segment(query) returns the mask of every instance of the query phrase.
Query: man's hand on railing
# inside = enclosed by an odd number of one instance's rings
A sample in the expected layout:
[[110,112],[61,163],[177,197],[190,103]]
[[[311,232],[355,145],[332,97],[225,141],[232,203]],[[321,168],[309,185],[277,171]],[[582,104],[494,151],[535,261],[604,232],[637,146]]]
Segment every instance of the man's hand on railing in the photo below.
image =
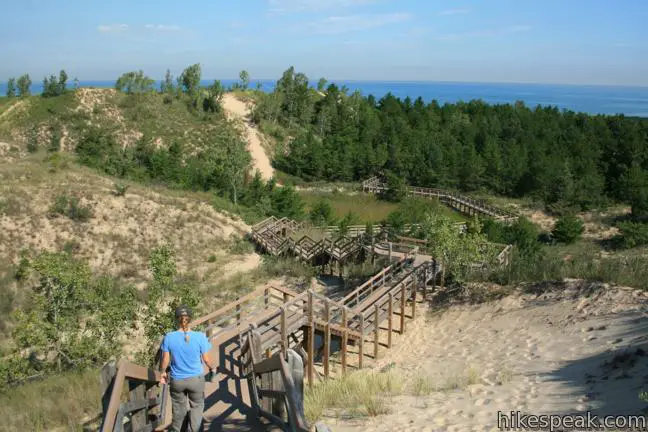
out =
[[160,384],[162,384],[163,385],[168,383],[168,374],[166,371],[161,373]]

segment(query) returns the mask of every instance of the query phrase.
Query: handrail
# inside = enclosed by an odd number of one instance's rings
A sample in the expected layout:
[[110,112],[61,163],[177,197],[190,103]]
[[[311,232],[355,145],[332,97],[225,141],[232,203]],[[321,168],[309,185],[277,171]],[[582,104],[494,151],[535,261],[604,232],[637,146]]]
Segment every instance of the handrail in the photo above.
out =
[[234,310],[242,304],[252,299],[258,298],[260,292],[270,289],[276,290],[286,295],[295,297],[298,294],[288,288],[275,286],[276,285],[267,284],[249,293],[235,301],[221,308],[216,311],[203,316],[191,322],[191,325],[195,327],[210,321],[226,313]]
[[[112,432],[115,427],[118,414],[121,404],[121,397],[125,380],[136,380],[145,383],[159,383],[161,377],[160,372],[138,365],[129,362],[125,360],[121,360],[118,365],[115,374],[108,404],[104,413],[103,420],[100,430],[102,432]],[[162,392],[162,398],[166,397],[166,385]],[[161,419],[164,419],[164,411],[160,415]]]

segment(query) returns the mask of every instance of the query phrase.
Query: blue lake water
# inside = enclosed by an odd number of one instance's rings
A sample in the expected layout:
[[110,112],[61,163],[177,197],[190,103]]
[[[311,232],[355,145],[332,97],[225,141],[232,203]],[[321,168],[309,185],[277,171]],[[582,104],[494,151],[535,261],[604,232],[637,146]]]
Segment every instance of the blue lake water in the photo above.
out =
[[[531,84],[431,82],[346,81],[333,81],[339,85],[345,85],[352,91],[359,90],[364,96],[372,94],[378,99],[390,92],[397,97],[404,98],[408,96],[413,99],[421,96],[427,103],[436,99],[440,104],[479,99],[489,103],[513,103],[520,100],[530,107],[551,105],[563,109],[594,114],[624,114],[630,116],[648,117],[648,87],[598,86]],[[114,81],[80,81],[81,86],[106,87],[114,87]],[[260,81],[263,90],[272,91],[275,81],[269,80]],[[32,92],[39,93],[42,89],[42,83],[33,83]],[[6,94],[6,83],[0,83],[0,95]],[[221,80],[224,86],[231,86],[236,80]],[[207,85],[212,82],[207,80],[202,83]],[[256,80],[251,86],[256,86]]]

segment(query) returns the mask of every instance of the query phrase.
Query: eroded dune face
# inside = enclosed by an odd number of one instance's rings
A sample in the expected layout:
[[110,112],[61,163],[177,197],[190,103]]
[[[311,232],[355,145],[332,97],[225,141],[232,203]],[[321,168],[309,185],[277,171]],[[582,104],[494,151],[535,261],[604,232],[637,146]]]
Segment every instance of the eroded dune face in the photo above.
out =
[[499,300],[479,305],[457,304],[437,313],[417,318],[407,329],[407,333],[374,365],[379,369],[388,366],[405,382],[403,394],[387,400],[388,414],[362,420],[326,420],[337,431],[434,431],[497,430],[498,412],[518,411],[528,414],[556,414],[592,412],[599,415],[639,414],[646,404],[637,397],[648,385],[648,293],[630,289],[571,281],[535,287],[535,293],[524,293],[520,290]]
[[[243,236],[250,228],[241,221],[217,211],[208,203],[209,197],[184,197],[182,192],[174,194],[162,189],[158,191],[132,184],[124,196],[115,196],[113,180],[76,166],[70,161],[64,162],[67,168],[59,167],[57,172],[49,172],[50,165],[28,159],[23,159],[17,162],[0,164],[0,197],[5,207],[0,217],[0,261],[4,263],[3,272],[11,271],[11,266],[17,264],[21,250],[26,249],[34,252],[72,249],[76,257],[86,260],[95,272],[122,277],[136,284],[149,280],[148,259],[152,249],[168,242],[174,247],[179,273],[196,274],[200,280],[208,281],[221,275],[214,270],[229,260],[228,272],[236,272],[238,267],[234,261],[240,261],[246,270],[259,263],[259,257],[232,256],[227,250],[234,236]],[[87,222],[78,222],[64,216],[52,217],[49,210],[57,197],[63,195],[79,197],[80,205],[91,208],[92,217]]]

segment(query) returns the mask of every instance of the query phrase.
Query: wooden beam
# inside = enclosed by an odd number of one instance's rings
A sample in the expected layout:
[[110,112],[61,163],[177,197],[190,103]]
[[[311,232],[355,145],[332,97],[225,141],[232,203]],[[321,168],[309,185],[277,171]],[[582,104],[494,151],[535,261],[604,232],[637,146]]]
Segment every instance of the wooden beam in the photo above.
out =
[[388,306],[388,348],[391,348],[392,344],[393,318],[393,295],[390,291],[389,295]]
[[400,333],[403,334],[405,333],[405,315],[406,297],[406,293],[405,286],[404,283],[401,287],[401,294],[400,315]]
[[379,342],[379,325],[380,327],[379,318],[379,308],[377,304],[375,304],[374,307],[374,360],[376,360],[378,356]]
[[413,283],[412,288],[413,291],[412,296],[412,308],[411,312],[413,321],[416,317],[416,312],[417,292],[417,288],[416,283]]
[[342,374],[346,373],[346,367],[347,357],[346,359],[347,351],[348,338],[347,321],[347,310],[344,306],[342,309],[342,325],[344,329],[343,332],[341,346],[341,360]]
[[315,333],[315,329],[313,311],[313,294],[312,290],[308,290],[308,297],[307,301],[308,305],[308,320],[309,324],[308,329],[309,333],[308,342],[308,382],[311,389],[313,385],[314,375],[314,353]]
[[325,327],[324,344],[324,372],[325,378],[329,379],[329,367],[330,345],[330,308],[328,300],[325,303],[324,319],[326,323]]
[[281,350],[283,358],[286,359],[287,357],[288,341],[287,334],[286,311],[285,307],[282,307],[281,310]]
[[361,336],[359,340],[359,361],[358,368],[362,370],[363,364],[363,355],[364,333],[364,315],[360,315],[360,330]]

